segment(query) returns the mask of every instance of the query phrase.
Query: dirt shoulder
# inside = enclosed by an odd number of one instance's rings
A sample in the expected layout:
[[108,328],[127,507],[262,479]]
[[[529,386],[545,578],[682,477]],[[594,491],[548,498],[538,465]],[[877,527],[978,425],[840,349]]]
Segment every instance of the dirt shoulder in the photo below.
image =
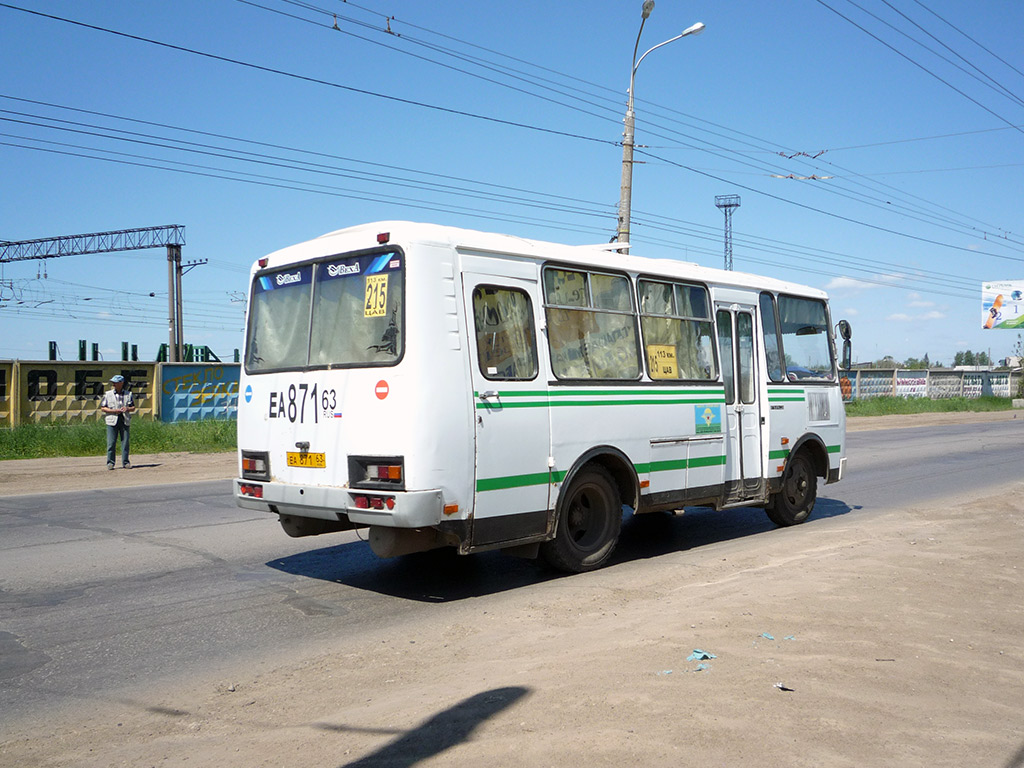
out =
[[[108,472],[103,456],[0,461],[0,497],[42,493],[117,488],[234,478],[237,472],[237,458],[235,452],[208,454],[177,452],[154,454],[138,454],[133,457],[131,470],[118,469]],[[1024,411],[997,411],[993,412],[961,412],[850,418],[846,424],[849,432],[897,428],[909,428],[953,424],[995,422],[1024,418]]]
[[1024,419],[1024,409],[986,412],[970,412],[926,413],[906,415],[894,415],[847,418],[847,431],[852,432],[899,428],[907,428],[959,424],[1011,421],[1019,418]]
[[105,456],[33,459],[0,461],[0,496],[10,496],[68,491],[76,491],[202,481],[232,478],[237,474],[237,456],[235,452],[208,454],[175,452],[155,454],[140,454],[132,456],[132,469],[126,470],[120,467],[112,471],[106,469]]

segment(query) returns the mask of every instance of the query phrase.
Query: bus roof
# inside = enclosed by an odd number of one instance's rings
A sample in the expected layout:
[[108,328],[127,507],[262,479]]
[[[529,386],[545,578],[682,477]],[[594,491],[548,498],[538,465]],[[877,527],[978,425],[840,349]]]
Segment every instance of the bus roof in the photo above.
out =
[[378,233],[390,233],[389,242],[401,244],[416,242],[443,245],[464,251],[561,262],[569,264],[692,280],[718,285],[796,294],[819,298],[827,298],[825,291],[800,284],[748,273],[711,268],[676,259],[658,259],[618,253],[616,243],[601,245],[568,245],[529,239],[516,236],[483,232],[441,225],[399,221],[380,221],[337,230],[323,235],[310,241],[280,250],[270,255],[271,265],[285,264],[334,253],[364,249],[376,245]]

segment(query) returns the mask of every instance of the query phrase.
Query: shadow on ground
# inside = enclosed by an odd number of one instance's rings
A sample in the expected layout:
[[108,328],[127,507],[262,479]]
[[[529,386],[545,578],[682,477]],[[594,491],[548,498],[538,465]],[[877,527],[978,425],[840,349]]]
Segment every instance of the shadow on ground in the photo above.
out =
[[[391,768],[406,768],[438,755],[468,740],[480,725],[513,705],[529,693],[529,689],[517,686],[493,689],[476,694],[437,714],[372,753],[354,761],[344,764],[343,768],[361,768],[387,766]],[[327,723],[321,723],[314,726],[321,730],[340,733],[360,732],[391,733],[391,730],[378,730]]]
[[[423,602],[450,602],[504,591],[568,576],[550,569],[540,560],[529,560],[510,557],[495,551],[462,557],[449,548],[384,560],[378,559],[364,542],[358,541],[308,551],[267,562],[267,566],[285,573],[332,582],[381,594]],[[680,515],[665,513],[626,516],[619,542],[609,567],[773,531],[783,537],[786,530],[777,530],[761,508],[740,508],[717,512],[704,508],[692,508]],[[847,514],[855,508],[833,499],[819,498],[813,514],[804,525],[813,525],[815,521]]]

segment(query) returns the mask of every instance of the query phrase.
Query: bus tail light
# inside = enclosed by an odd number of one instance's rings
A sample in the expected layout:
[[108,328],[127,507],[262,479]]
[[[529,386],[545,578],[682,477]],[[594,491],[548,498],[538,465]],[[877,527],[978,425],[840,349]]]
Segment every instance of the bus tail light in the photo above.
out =
[[357,509],[367,509],[382,510],[384,509],[393,510],[396,504],[395,497],[387,496],[376,496],[356,495],[352,497],[354,505]]
[[382,481],[401,481],[402,477],[402,469],[401,465],[389,465],[381,464],[379,465],[369,465],[367,468],[368,479],[374,479]]
[[241,453],[241,459],[242,477],[245,479],[270,481],[269,462],[269,454],[266,452],[258,452],[243,450]]
[[351,456],[348,458],[350,487],[383,490],[405,490],[404,458],[400,456]]
[[239,484],[239,490],[242,495],[260,499],[263,498],[263,487],[260,485]]

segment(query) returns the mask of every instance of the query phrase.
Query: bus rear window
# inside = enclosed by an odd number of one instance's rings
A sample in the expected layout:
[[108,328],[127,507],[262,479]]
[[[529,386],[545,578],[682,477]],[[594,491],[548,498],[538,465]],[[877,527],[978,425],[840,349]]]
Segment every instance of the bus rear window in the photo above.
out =
[[246,371],[301,367],[306,365],[309,345],[309,314],[313,266],[306,266],[260,275],[255,278],[252,289],[249,325],[246,347]]
[[404,287],[402,257],[394,252],[381,255],[343,259],[319,264],[313,298],[310,364],[314,366],[393,365],[401,356],[403,319],[402,314]]
[[246,350],[246,368],[247,372],[314,367],[393,365],[401,358],[403,343],[404,272],[401,253],[389,252],[341,258],[258,275],[253,284]]

